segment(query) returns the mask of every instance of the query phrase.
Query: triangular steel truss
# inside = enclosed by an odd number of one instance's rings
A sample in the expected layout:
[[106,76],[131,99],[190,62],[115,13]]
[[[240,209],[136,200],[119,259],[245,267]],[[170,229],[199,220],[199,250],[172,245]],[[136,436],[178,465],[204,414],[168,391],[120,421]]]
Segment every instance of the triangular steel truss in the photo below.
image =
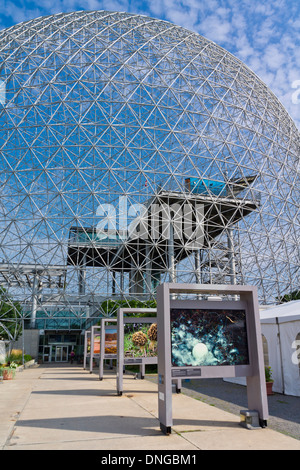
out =
[[[157,283],[171,278],[181,282],[244,283],[258,286],[260,302],[273,303],[286,293],[299,289],[299,211],[300,189],[299,166],[299,132],[281,103],[253,72],[224,49],[195,33],[161,20],[126,13],[99,11],[83,11],[38,18],[0,31],[0,79],[5,85],[5,95],[0,104],[0,176],[1,186],[0,209],[0,253],[2,284],[24,306],[22,316],[51,319],[64,317],[75,321],[108,313],[102,303],[114,298],[153,299]],[[185,186],[188,178],[200,179],[205,187],[200,199],[206,198],[203,244],[198,250],[188,250],[184,239],[170,251],[168,242],[134,243],[123,239],[124,221],[122,205],[126,197],[128,224],[138,215],[137,205],[148,206],[150,199],[173,194],[188,200],[193,191]],[[102,229],[119,234],[115,239],[108,237],[109,246],[100,249],[94,235],[107,207],[112,220]],[[23,265],[44,268],[45,276],[34,289],[22,271]],[[64,266],[64,282],[46,283],[46,272],[54,266]],[[224,184],[228,191],[225,196],[214,192],[208,182]],[[253,206],[247,214],[243,212],[248,204]],[[116,209],[116,224],[111,207]],[[72,236],[75,244],[71,254]]]

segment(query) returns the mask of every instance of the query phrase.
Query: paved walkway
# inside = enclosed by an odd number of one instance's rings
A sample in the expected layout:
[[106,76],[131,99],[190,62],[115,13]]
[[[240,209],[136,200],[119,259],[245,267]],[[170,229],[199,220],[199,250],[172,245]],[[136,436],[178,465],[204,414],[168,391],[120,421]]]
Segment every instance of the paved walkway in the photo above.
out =
[[169,437],[161,433],[157,416],[157,384],[147,380],[136,380],[127,374],[124,378],[124,392],[122,396],[116,396],[116,379],[113,372],[107,371],[103,381],[99,381],[97,374],[92,374],[76,365],[56,365],[39,366],[17,373],[15,380],[0,384],[0,449],[5,450],[158,450],[190,451],[205,450],[245,450],[249,449],[278,450],[300,450],[300,441],[270,429],[249,430],[239,426],[239,417],[183,394],[173,394],[173,432]]
[[[203,401],[206,403],[237,415],[239,416],[242,409],[247,409],[247,387],[216,378],[212,379],[191,380],[184,383],[184,393],[195,398]],[[285,395],[279,393],[275,393],[268,397],[269,416],[268,423],[268,427],[300,440],[300,397]]]

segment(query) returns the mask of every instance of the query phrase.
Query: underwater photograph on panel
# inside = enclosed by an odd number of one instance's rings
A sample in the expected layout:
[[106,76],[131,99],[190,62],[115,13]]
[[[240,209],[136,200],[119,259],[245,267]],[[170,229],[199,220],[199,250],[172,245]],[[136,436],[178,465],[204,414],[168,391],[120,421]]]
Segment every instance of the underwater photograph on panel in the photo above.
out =
[[195,366],[230,365],[244,365],[249,364],[248,344],[247,340],[246,319],[246,314],[244,310],[188,309],[173,308],[171,311],[171,337],[172,367]]

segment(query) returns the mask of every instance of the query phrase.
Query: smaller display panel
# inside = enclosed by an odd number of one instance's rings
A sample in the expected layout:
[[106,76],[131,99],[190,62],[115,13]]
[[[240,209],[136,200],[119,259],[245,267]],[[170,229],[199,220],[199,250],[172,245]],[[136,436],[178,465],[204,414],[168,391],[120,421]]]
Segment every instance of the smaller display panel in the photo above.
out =
[[157,323],[136,323],[125,323],[124,328],[124,359],[130,358],[151,357],[157,357]]
[[[92,354],[97,355],[95,354],[99,355],[100,353],[100,334],[98,334],[94,336],[94,353]],[[87,338],[87,353],[90,354],[91,352],[91,337]]]
[[171,308],[171,361],[173,367],[200,366],[249,365],[249,358],[245,310],[223,309],[191,309]]
[[105,354],[116,354],[117,352],[117,330],[116,328],[112,329],[113,328],[106,328],[105,331]]

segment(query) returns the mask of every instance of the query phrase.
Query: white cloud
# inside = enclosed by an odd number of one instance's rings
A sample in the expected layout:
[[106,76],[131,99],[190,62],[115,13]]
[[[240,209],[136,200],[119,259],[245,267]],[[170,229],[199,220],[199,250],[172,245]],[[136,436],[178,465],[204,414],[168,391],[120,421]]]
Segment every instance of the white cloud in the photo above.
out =
[[272,71],[277,71],[286,62],[286,58],[281,49],[279,44],[273,44],[266,47],[263,58],[267,68]]
[[204,36],[218,43],[225,43],[230,42],[231,25],[229,21],[226,21],[217,14],[215,14],[207,17],[200,23],[199,27]]
[[210,39],[231,52],[239,58],[257,74],[272,90],[285,105],[293,118],[299,122],[300,105],[292,104],[292,81],[300,79],[300,50],[299,46],[300,38],[300,0],[273,0],[269,2],[258,0],[195,0],[124,0],[41,0],[37,1],[21,0],[19,6],[11,0],[2,0],[0,7],[0,23],[2,27],[31,19],[35,17],[66,11],[83,10],[95,10],[126,11],[163,19],[196,32]]
[[1,16],[7,17],[11,17],[16,24],[39,16],[41,15],[41,11],[38,6],[34,8],[30,8],[28,9],[24,7],[21,7],[10,1],[5,1],[0,8],[0,12]]

